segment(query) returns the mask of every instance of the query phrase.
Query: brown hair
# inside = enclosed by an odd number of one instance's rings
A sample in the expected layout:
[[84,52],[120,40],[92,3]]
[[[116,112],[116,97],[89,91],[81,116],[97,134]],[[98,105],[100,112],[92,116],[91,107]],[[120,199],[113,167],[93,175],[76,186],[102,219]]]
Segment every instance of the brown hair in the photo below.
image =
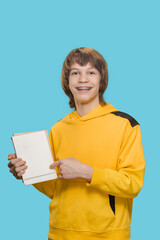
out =
[[63,64],[61,76],[61,84],[64,91],[69,98],[69,104],[71,108],[75,108],[76,110],[76,107],[73,95],[70,90],[69,87],[69,77],[70,69],[73,63],[77,63],[82,66],[86,65],[88,62],[100,72],[101,76],[99,91],[99,101],[101,105],[105,105],[105,101],[103,97],[103,95],[108,85],[108,69],[106,61],[100,53],[94,49],[87,47],[80,47],[82,48],[73,49],[67,56]]

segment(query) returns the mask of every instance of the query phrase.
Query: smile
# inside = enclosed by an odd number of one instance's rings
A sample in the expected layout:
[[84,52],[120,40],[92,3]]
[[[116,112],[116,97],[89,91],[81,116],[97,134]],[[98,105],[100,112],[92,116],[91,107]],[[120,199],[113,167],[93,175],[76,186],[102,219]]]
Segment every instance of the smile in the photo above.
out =
[[93,87],[77,87],[76,89],[79,91],[88,91]]

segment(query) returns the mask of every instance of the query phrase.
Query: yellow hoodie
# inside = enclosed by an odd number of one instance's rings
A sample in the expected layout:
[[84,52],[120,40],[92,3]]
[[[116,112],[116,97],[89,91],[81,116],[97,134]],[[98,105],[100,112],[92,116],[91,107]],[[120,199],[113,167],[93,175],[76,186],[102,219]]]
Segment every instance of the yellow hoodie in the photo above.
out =
[[[111,240],[128,240],[130,237],[130,226],[131,222],[133,198],[137,196],[142,187],[144,179],[145,164],[140,127],[139,123],[131,116],[123,112],[117,111],[113,105],[106,103],[106,106],[99,105],[84,116],[80,117],[76,110],[68,114],[62,119],[57,122],[51,129],[49,136],[53,156],[55,161],[66,158],[73,157],[82,162],[93,167],[93,174],[90,184],[83,178],[73,179],[58,179],[40,183],[34,185],[39,191],[45,194],[52,199],[49,208],[50,212],[49,223],[49,232],[48,237],[55,240],[96,240],[100,239]],[[59,174],[59,170],[56,166],[57,173]]]

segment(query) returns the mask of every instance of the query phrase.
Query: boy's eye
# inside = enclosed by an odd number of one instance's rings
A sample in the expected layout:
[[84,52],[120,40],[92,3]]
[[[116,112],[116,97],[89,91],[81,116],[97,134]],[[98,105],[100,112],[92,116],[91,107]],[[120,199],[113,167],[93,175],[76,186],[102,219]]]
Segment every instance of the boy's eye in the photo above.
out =
[[77,72],[72,72],[71,75],[77,75],[79,73]]
[[91,71],[90,73],[91,75],[94,74],[95,74],[95,73]]

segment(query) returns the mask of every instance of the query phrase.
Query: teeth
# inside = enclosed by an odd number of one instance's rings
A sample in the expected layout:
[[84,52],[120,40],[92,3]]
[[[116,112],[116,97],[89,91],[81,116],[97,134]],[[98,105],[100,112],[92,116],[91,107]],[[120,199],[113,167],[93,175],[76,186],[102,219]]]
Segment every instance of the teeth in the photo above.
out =
[[76,89],[81,90],[87,90],[92,89],[90,87],[86,88],[88,87],[80,87]]

